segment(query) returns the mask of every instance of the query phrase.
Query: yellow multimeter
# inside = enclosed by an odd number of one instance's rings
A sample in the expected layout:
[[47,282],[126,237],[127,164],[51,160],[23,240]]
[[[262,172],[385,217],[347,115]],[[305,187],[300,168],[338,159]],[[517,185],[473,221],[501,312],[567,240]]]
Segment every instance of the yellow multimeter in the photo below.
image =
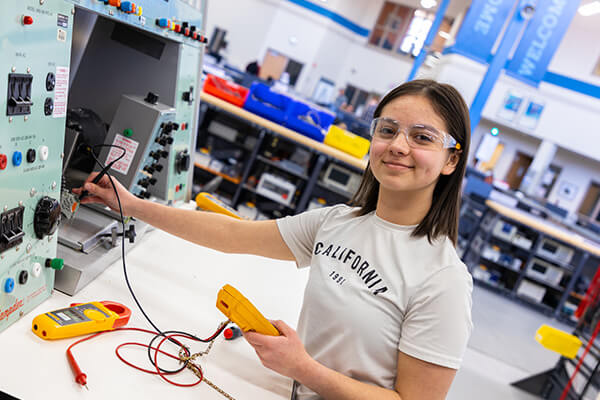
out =
[[112,330],[126,325],[131,315],[131,310],[125,306],[119,303],[108,301],[99,302],[79,303],[73,304],[69,307],[41,314],[35,317],[32,322],[32,330],[37,336],[47,340],[59,339],[83,335],[101,331]]
[[206,192],[201,192],[196,196],[195,200],[198,208],[205,210],[227,215],[231,217],[239,219],[243,219],[236,211],[211,194]]
[[258,311],[254,305],[232,286],[227,284],[218,293],[216,306],[221,311],[233,322],[239,326],[244,332],[251,331],[272,336],[279,336],[280,334],[278,330]]

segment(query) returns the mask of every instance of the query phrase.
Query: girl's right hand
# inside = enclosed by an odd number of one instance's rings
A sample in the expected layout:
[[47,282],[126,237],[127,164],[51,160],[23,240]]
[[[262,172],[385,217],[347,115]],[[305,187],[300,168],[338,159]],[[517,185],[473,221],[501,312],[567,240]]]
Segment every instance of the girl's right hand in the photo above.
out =
[[[115,192],[108,176],[104,175],[95,185],[92,181],[100,172],[92,172],[84,183],[83,187],[72,189],[73,193],[80,195],[85,190],[89,194],[81,199],[81,204],[96,203],[104,204],[117,213],[119,212],[119,206]],[[128,216],[132,215],[135,203],[141,200],[129,192],[114,176],[112,179],[118,194],[124,216]]]

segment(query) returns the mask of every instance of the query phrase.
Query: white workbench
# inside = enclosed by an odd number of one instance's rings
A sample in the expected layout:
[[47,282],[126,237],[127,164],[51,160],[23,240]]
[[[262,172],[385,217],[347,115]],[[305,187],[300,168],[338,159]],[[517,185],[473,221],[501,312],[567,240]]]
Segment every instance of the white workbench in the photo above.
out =
[[[192,244],[158,230],[146,234],[137,246],[128,253],[126,259],[130,281],[143,307],[161,330],[183,330],[204,338],[212,334],[225,318],[215,306],[218,289],[228,282],[248,297],[267,318],[283,320],[295,328],[308,275],[307,269],[298,270],[293,262],[283,262],[253,256],[224,254]],[[137,371],[122,363],[114,353],[115,347],[123,342],[134,341],[148,343],[151,336],[136,332],[112,332],[75,346],[73,352],[83,372],[87,374],[89,392],[76,383],[65,356],[66,349],[75,339],[44,341],[31,333],[31,321],[38,314],[68,306],[73,302],[114,300],[131,308],[132,316],[128,326],[152,329],[136,306],[127,289],[120,259],[74,297],[55,291],[50,298],[9,328],[0,334],[2,349],[0,365],[0,390],[24,400],[50,398],[63,400],[76,399],[225,399],[205,383],[189,388],[181,388],[170,385],[157,376]],[[226,342],[221,335],[209,355],[200,360],[206,377],[237,399],[289,399],[292,381],[263,367],[251,347],[243,338]],[[150,369],[144,348],[124,348],[125,357]],[[170,378],[178,382],[192,382],[195,376],[188,370]],[[193,353],[202,350],[206,345],[198,342],[192,346]]]

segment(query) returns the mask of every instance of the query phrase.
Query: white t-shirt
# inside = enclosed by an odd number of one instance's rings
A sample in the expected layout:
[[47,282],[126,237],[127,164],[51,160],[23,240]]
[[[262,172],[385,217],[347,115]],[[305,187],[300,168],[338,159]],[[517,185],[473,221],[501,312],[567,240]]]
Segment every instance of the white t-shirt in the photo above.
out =
[[[294,255],[299,267],[311,266],[298,326],[298,333],[308,353],[321,364],[357,380],[393,390],[396,378],[398,351],[428,362],[458,370],[472,329],[471,314],[472,279],[448,238],[439,239],[430,244],[426,237],[416,238],[410,236],[415,226],[400,226],[381,219],[373,212],[363,216],[356,216],[356,208],[340,205],[311,211],[277,220],[278,227],[284,240]],[[296,399],[319,399],[318,395],[303,385],[298,385]]]

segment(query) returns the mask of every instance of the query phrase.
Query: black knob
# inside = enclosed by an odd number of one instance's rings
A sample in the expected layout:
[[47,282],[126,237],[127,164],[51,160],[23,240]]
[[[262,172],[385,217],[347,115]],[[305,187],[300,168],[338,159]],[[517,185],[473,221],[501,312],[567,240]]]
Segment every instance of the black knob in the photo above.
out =
[[142,196],[147,199],[150,198],[151,194],[147,191],[143,192],[142,191]]
[[152,92],[148,92],[148,93],[145,99],[143,100],[151,104],[157,104],[159,96],[156,94]]
[[148,165],[144,167],[143,170],[151,174],[154,173],[154,168],[151,166]]
[[194,87],[190,86],[189,91],[183,93],[182,97],[183,101],[187,101],[186,102],[191,105],[194,99],[193,98],[193,88]]
[[188,27],[189,26],[189,22],[182,22],[181,27],[184,29]]
[[192,25],[190,28],[190,33],[194,34],[192,33],[195,32],[197,28],[196,26]]
[[138,181],[138,185],[143,186],[141,187],[147,188],[149,184],[149,182],[147,178],[143,179],[142,179]]
[[161,172],[163,168],[163,166],[161,164],[155,163],[150,166],[155,169],[157,172]]
[[61,209],[58,200],[45,196],[40,199],[37,205],[34,214],[34,230],[38,239],[42,239],[45,235],[52,235],[56,230],[60,222]]
[[186,171],[188,171],[190,166],[190,157],[186,149],[185,151],[178,152],[176,156],[175,163],[176,172],[179,173]]
[[26,159],[28,163],[32,163],[35,161],[36,157],[36,150],[34,149],[28,149],[27,153],[26,154]]
[[179,128],[180,127],[179,123],[172,123],[173,129],[173,130],[177,131]]
[[158,139],[158,143],[162,146],[166,146],[168,144],[167,142],[167,138],[165,137],[160,137],[162,138]]
[[51,91],[54,90],[55,86],[55,77],[54,73],[50,72],[47,74],[46,81],[46,89],[47,91]]
[[166,140],[168,144],[172,144],[174,141],[175,140],[171,137],[168,137]]
[[168,122],[163,128],[163,133],[168,135],[169,134],[170,134],[173,129],[173,126],[171,122]]
[[150,157],[156,159],[154,160],[159,160],[161,156],[160,152],[158,151],[154,152],[150,152],[149,155]]
[[159,150],[160,156],[160,157],[165,158],[167,158],[169,154],[169,152],[165,150],[161,150],[160,152]]
[[155,185],[157,183],[157,179],[155,178],[150,178],[149,181],[150,185]]

